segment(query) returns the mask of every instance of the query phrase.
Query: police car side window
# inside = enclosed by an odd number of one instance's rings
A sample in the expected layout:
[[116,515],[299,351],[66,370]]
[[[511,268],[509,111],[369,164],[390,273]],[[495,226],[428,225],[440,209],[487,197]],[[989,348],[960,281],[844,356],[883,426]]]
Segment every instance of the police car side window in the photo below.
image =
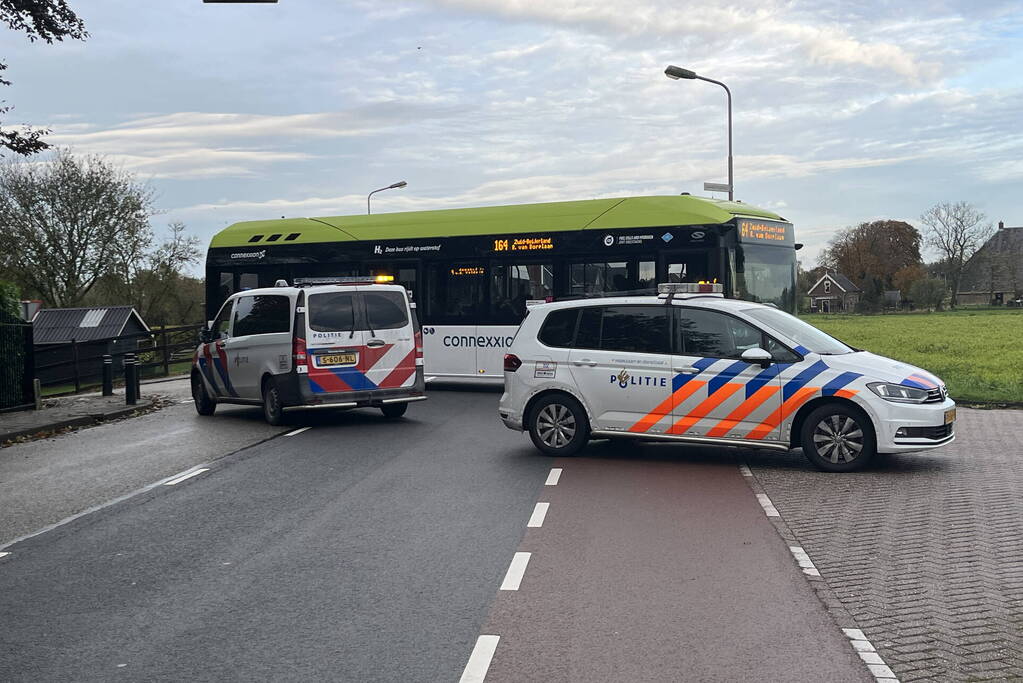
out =
[[678,331],[679,337],[677,347],[683,355],[707,357],[737,358],[745,351],[751,348],[760,347],[763,342],[763,333],[758,329],[736,318],[714,311],[690,308],[679,310]]
[[670,353],[670,341],[668,332],[669,308],[663,305],[634,306],[608,306],[603,309],[601,328],[601,350],[648,353]]
[[213,323],[211,330],[213,339],[219,339],[229,337],[228,328],[233,305],[234,301],[228,301],[223,305]]
[[290,332],[290,301],[287,296],[275,295],[259,295],[257,296],[243,296],[238,299],[235,306],[233,333],[235,337],[248,335]]
[[577,308],[554,310],[548,314],[538,335],[539,341],[549,347],[562,348],[568,348],[572,346],[579,312]]

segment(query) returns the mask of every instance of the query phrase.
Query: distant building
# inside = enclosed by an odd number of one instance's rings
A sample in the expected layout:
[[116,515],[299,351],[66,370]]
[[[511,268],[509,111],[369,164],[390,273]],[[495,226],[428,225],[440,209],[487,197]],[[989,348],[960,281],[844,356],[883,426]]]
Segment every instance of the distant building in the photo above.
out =
[[1020,305],[1023,300],[1023,226],[1006,227],[1003,222],[999,222],[997,231],[971,258],[964,266],[958,299],[959,305]]
[[39,310],[33,318],[36,376],[44,386],[73,382],[75,349],[69,345],[76,341],[80,381],[96,381],[102,374],[102,356],[108,354],[115,357],[115,367],[119,373],[122,368],[123,354],[137,352],[140,336],[123,339],[117,337],[141,333],[149,333],[150,329],[131,305],[103,307]]
[[810,311],[823,313],[846,312],[854,311],[859,301],[861,290],[844,275],[836,272],[832,273],[826,273],[808,290],[807,294],[810,299]]

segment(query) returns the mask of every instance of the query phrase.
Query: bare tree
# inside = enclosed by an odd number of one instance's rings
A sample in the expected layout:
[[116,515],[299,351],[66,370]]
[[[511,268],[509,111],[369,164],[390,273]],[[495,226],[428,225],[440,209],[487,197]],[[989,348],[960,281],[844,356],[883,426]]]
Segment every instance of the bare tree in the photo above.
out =
[[10,162],[0,167],[0,238],[9,248],[0,253],[0,268],[26,289],[35,291],[54,307],[78,306],[103,274],[109,271],[125,248],[146,250],[153,242],[148,220],[153,213],[152,191],[129,174],[97,156],[76,157],[67,151],[60,151],[47,163]]
[[963,201],[953,203],[945,202],[937,204],[922,215],[920,220],[927,226],[925,233],[927,244],[936,250],[947,265],[948,283],[951,296],[949,305],[954,308],[957,303],[964,265],[992,234],[993,230],[992,225],[986,222],[986,216],[970,203]]
[[[88,36],[83,23],[71,9],[65,0],[0,0],[0,19],[13,30],[26,33],[30,41],[40,39],[51,44],[55,41],[61,41],[66,37],[74,39],[83,39]],[[25,157],[46,149],[50,146],[40,138],[49,131],[40,129],[4,130],[0,127],[0,149],[5,148]],[[0,99],[0,115],[6,114],[13,108]],[[0,76],[0,86],[11,85],[9,81]],[[7,64],[0,62],[0,74],[7,69]]]

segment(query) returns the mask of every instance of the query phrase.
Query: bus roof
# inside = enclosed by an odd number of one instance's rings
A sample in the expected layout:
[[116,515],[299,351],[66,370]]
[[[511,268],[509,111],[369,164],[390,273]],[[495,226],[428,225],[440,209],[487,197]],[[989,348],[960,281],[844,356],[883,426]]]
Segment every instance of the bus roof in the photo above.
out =
[[617,198],[486,207],[344,216],[250,221],[233,224],[214,236],[210,248],[247,246],[266,243],[266,238],[273,234],[282,235],[274,243],[289,244],[349,241],[407,239],[552,231],[596,230],[672,226],[722,224],[738,216],[783,221],[780,215],[747,204],[684,195]]

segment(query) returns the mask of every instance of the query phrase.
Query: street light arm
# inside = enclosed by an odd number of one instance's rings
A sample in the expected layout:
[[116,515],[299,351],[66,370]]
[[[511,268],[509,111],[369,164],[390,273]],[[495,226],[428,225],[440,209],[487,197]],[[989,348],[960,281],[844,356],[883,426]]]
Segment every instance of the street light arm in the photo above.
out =
[[398,189],[407,186],[407,181],[400,181],[385,187],[379,188],[370,192],[367,196],[367,212],[368,216],[371,212],[370,205],[370,199],[372,195],[378,192],[391,189]]
[[696,79],[719,85],[725,90],[727,98],[727,115],[728,147],[728,179],[729,191],[728,195],[729,201],[733,201],[734,197],[733,170],[733,153],[732,130],[732,98],[730,90],[725,84],[719,81],[701,76],[695,75]]

